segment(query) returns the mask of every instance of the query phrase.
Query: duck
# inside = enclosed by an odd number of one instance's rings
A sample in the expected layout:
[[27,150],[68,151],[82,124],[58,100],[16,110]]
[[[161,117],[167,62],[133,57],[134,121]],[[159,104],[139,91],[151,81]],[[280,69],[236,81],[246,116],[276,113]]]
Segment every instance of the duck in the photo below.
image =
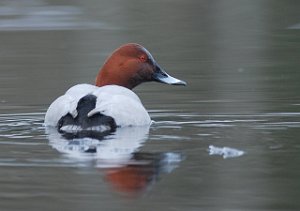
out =
[[152,121],[147,111],[144,107],[140,99],[132,90],[141,83],[153,81],[173,85],[181,85],[185,86],[186,82],[171,76],[164,69],[160,67],[151,54],[146,48],[139,44],[135,43],[127,43],[116,49],[106,60],[96,77],[95,84],[77,84],[70,88],[61,96],[52,102],[46,112],[44,123],[46,127],[53,127],[62,133],[68,133],[88,131],[95,131],[107,133],[114,131],[119,127],[151,125]]

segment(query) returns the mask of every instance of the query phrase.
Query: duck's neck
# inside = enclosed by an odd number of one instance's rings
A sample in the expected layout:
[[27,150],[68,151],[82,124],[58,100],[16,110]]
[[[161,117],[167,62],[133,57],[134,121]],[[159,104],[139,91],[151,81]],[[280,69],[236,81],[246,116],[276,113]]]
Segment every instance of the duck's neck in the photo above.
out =
[[[109,67],[109,72],[108,70],[104,65],[103,68],[100,69],[99,73],[96,78],[96,82],[95,85],[101,87],[107,85],[117,85],[125,87],[131,90],[132,89],[136,86],[138,85],[134,79],[135,78],[128,78],[126,75],[122,74],[121,74],[117,71],[113,71],[115,69],[110,69],[114,67]],[[114,74],[113,72],[114,72],[116,73]]]

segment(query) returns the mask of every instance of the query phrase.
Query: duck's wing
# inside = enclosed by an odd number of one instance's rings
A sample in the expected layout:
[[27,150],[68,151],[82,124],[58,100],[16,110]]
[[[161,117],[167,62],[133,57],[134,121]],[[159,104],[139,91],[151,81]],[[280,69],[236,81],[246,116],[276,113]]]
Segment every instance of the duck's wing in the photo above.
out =
[[76,109],[79,101],[81,98],[91,93],[95,90],[97,89],[97,87],[92,85],[86,84],[80,84],[72,87],[63,95],[56,99],[49,107],[46,113],[45,118],[45,122],[44,122],[46,126],[52,126],[56,127],[60,119],[64,116],[68,114],[69,114],[74,118],[76,117],[78,113]]
[[142,104],[139,98],[135,93],[128,89],[120,86],[112,85],[102,87],[94,91],[95,92],[91,93],[97,97],[96,105],[95,108],[88,113],[88,116],[92,116],[97,113],[100,113],[106,116],[112,117],[115,121],[117,126],[121,127],[126,126],[135,126],[150,125],[151,121],[150,117],[148,113]]

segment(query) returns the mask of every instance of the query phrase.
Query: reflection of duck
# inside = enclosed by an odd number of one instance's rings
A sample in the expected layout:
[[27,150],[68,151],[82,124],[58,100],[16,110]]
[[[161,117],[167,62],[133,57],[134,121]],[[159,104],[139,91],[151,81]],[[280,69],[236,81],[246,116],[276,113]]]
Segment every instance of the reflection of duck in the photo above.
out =
[[131,159],[131,163],[117,168],[110,168],[105,171],[105,176],[106,180],[110,182],[114,188],[118,191],[123,192],[134,194],[139,193],[145,190],[152,184],[157,180],[160,173],[170,173],[173,169],[177,167],[179,162],[181,161],[181,155],[177,153],[145,153],[137,152],[139,153],[134,153]]
[[186,83],[167,74],[157,63],[149,52],[142,46],[137,44],[129,43],[118,48],[107,60],[97,76],[95,85],[83,84],[76,85],[72,87],[63,95],[55,100],[49,107],[45,117],[45,125],[55,127],[61,132],[87,131],[96,130],[101,132],[108,131],[114,131],[116,127],[133,126],[150,125],[151,120],[146,110],[143,106],[138,96],[131,90],[138,85],[144,82],[151,81],[156,81],[168,84],[179,85],[185,85]]
[[141,127],[132,127],[118,128],[115,132],[107,134],[107,132],[102,132],[92,131],[89,133],[86,131],[70,133],[59,133],[56,129],[51,127],[47,127],[48,136],[50,141],[50,145],[57,150],[70,156],[87,157],[100,159],[100,163],[99,165],[107,163],[120,165],[124,162],[125,164],[131,157],[133,152],[135,152],[147,138],[149,130],[149,126],[145,126]]
[[93,133],[91,137],[90,134],[76,132],[75,134],[60,133],[54,128],[47,128],[46,127],[51,146],[60,152],[76,158],[80,161],[92,160],[96,168],[102,169],[105,175],[105,179],[118,191],[129,193],[139,193],[144,190],[156,181],[160,173],[169,173],[178,165],[181,160],[181,156],[177,153],[153,153],[137,152],[147,138],[149,130],[149,126],[145,127],[133,127],[119,128],[113,133],[108,135],[99,133]]

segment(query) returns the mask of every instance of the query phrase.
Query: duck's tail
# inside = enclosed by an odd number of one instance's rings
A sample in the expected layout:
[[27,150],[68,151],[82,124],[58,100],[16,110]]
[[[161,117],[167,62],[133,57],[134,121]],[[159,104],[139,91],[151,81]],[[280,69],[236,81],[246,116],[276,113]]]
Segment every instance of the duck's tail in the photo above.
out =
[[58,122],[58,131],[62,133],[104,133],[116,131],[115,130],[117,126],[113,118],[109,116],[104,115],[99,112],[92,115],[93,116],[88,116],[88,113],[96,107],[97,96],[90,94],[81,98],[78,102],[76,110],[77,114],[75,118],[69,113],[62,117]]

